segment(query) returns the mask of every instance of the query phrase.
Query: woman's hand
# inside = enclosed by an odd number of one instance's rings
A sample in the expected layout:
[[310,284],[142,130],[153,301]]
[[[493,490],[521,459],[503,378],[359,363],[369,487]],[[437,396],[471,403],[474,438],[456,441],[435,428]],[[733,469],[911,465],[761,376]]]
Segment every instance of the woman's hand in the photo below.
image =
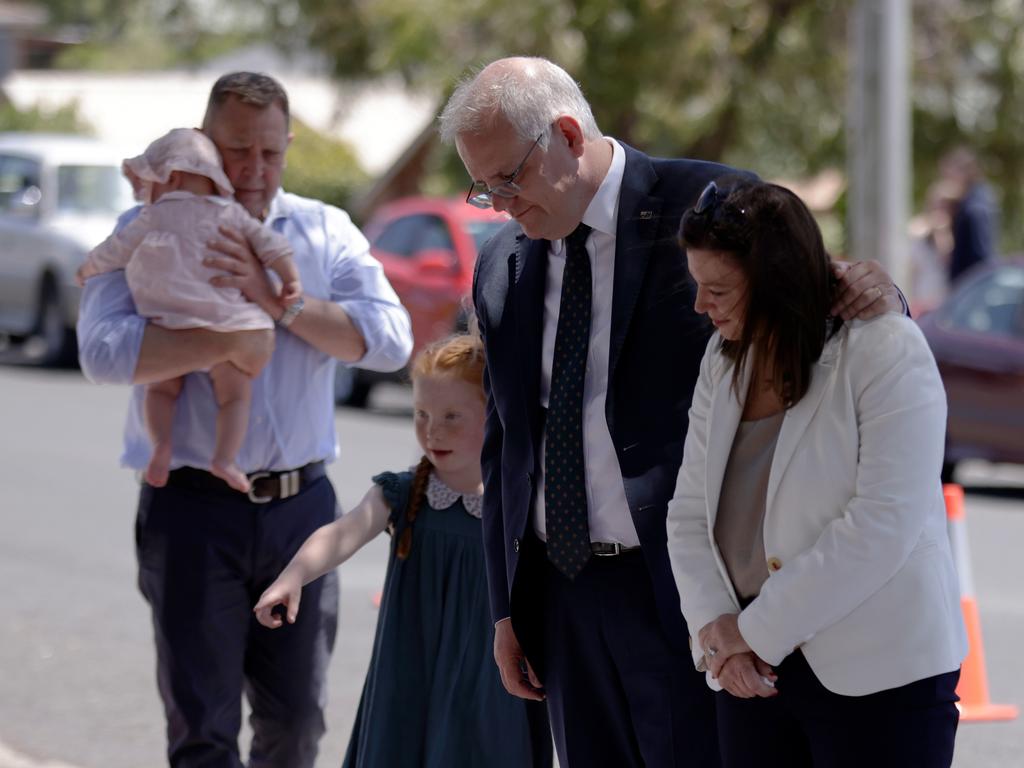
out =
[[301,598],[302,582],[295,576],[285,571],[264,592],[253,609],[257,619],[261,624],[269,628],[279,628],[283,623],[279,613],[274,612],[274,608],[279,605],[284,606],[288,623],[293,624],[296,620]]
[[751,652],[732,655],[722,668],[718,681],[726,691],[739,698],[770,697],[779,694],[774,684],[777,678],[771,666]]
[[704,651],[707,668],[711,673],[713,678],[717,678],[729,658],[737,654],[753,651],[743,638],[738,629],[738,614],[723,614],[700,630],[698,639]]

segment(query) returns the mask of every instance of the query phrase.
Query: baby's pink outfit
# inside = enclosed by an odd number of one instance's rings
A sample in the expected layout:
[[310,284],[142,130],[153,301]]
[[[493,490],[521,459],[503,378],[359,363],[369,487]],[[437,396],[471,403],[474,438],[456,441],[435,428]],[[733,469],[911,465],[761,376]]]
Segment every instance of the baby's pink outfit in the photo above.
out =
[[198,195],[179,190],[165,194],[156,202],[143,207],[137,217],[90,252],[86,260],[87,276],[123,268],[139,314],[168,329],[204,328],[225,332],[274,328],[273,320],[259,306],[247,300],[237,288],[212,286],[209,279],[224,272],[204,266],[203,260],[209,253],[206,242],[219,237],[218,226],[224,225],[238,230],[246,237],[260,261],[267,266],[279,257],[291,255],[291,248],[283,236],[264,226],[235,201],[223,197]]

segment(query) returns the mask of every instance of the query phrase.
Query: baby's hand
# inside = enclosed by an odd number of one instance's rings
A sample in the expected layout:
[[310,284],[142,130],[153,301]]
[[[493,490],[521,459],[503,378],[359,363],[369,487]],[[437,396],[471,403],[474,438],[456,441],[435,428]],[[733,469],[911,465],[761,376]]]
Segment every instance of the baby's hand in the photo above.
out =
[[274,611],[275,607],[282,606],[288,623],[293,624],[296,620],[301,598],[301,584],[291,584],[289,579],[283,576],[277,579],[261,596],[253,610],[259,622],[269,628],[276,628],[282,626],[281,611]]
[[283,283],[279,299],[280,304],[286,308],[297,300],[302,294],[302,287],[300,281],[294,280]]

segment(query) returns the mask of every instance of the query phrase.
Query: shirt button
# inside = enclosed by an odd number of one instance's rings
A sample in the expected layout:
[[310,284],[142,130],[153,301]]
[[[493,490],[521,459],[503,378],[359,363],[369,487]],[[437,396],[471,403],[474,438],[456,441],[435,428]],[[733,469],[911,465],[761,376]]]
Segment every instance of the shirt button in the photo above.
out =
[[513,546],[514,552],[518,553],[520,549],[520,542],[518,538],[513,538]]
[[770,557],[767,561],[767,566],[770,572],[776,572],[780,570],[782,566],[781,560],[776,557]]

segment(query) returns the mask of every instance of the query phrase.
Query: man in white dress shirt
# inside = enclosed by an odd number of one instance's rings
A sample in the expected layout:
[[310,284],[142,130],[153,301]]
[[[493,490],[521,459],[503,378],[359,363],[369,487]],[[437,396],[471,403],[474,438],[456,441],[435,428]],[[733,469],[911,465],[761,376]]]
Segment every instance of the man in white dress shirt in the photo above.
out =
[[253,737],[248,764],[254,768],[300,768],[313,766],[324,725],[325,677],[337,625],[338,580],[333,572],[305,588],[303,613],[295,624],[273,632],[256,623],[251,607],[313,529],[334,520],[338,504],[324,467],[338,455],[333,416],[333,379],[336,360],[376,370],[396,370],[406,363],[412,344],[409,317],[369,251],[367,241],[342,210],[280,190],[280,179],[290,138],[287,95],[269,76],[242,72],[222,76],[213,87],[202,128],[218,147],[239,204],[291,242],[305,295],[282,309],[275,288],[240,233],[223,231],[206,262],[221,274],[210,282],[239,290],[278,324],[272,359],[253,382],[250,423],[237,461],[253,482],[249,495],[235,491],[207,472],[213,448],[216,407],[208,375],[195,373],[227,360],[248,373],[265,352],[258,335],[220,334],[200,329],[172,331],[157,327],[137,315],[122,271],[89,279],[83,293],[78,330],[82,370],[94,382],[135,384],[126,429],[122,465],[138,470],[146,466],[151,448],[141,411],[143,384],[188,374],[175,413],[172,468],[166,487],[141,487],[136,528],[140,589],[151,607],[157,650],[157,679],[167,719],[169,765],[241,768],[237,742],[243,689],[251,705]]

